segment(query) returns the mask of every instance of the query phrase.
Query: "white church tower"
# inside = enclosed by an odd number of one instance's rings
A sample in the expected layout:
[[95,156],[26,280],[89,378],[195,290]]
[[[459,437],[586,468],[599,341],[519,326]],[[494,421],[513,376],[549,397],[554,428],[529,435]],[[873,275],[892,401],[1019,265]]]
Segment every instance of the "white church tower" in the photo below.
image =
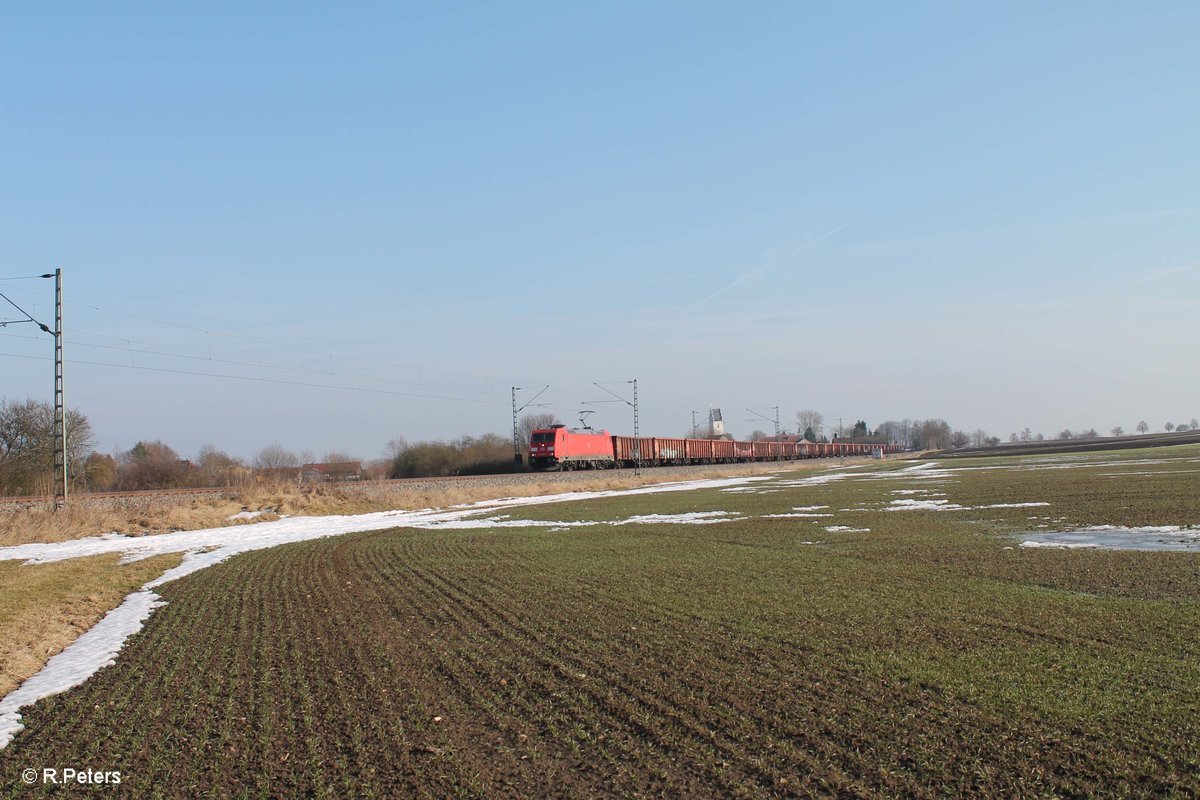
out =
[[709,438],[715,439],[724,437],[725,433],[724,424],[721,410],[710,406],[709,421]]

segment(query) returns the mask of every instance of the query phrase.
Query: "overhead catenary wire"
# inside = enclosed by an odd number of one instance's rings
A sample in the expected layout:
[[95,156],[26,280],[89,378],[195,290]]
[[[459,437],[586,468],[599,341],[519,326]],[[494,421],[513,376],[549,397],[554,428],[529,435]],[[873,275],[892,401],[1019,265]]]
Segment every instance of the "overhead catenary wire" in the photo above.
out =
[[[90,366],[317,388],[490,405],[506,404],[508,392],[485,386],[499,383],[495,377],[459,371],[396,364],[367,358],[335,356],[324,351],[213,330],[85,303],[77,303],[79,307],[199,334],[330,359],[331,367],[298,366],[263,360],[229,358],[214,354],[211,349],[203,350],[74,327],[70,340],[71,346],[148,356],[156,358],[196,361],[302,375],[326,376],[345,380],[428,388],[430,392],[391,390],[380,387],[352,386],[296,380],[280,377],[252,376],[142,364],[73,359],[72,363]],[[356,371],[339,371],[332,368],[333,358],[433,375],[456,376],[484,382],[485,388],[430,382],[418,376],[411,378],[375,376]],[[557,388],[579,390],[580,398],[567,407],[554,403],[554,411],[571,418],[577,413],[579,404],[587,404],[586,393],[597,388],[596,382],[558,384]],[[643,418],[670,424],[681,422],[676,415],[642,414]],[[42,293],[13,286],[6,288],[48,300],[53,299]],[[11,353],[0,353],[0,357],[8,357],[47,360],[41,357]],[[41,337],[5,333],[12,338],[35,340]],[[88,342],[86,338],[109,340],[117,345]],[[149,345],[145,348],[117,346],[121,343]],[[629,383],[623,379],[598,383]],[[477,397],[456,396],[465,394]]]
[[26,317],[22,320],[4,321],[0,321],[0,327],[6,326],[10,324],[15,324],[29,322],[36,324],[44,331],[48,333],[52,333],[49,327],[37,320],[20,306],[5,294],[0,291],[0,297],[19,311]]
[[[206,377],[327,389],[351,391],[418,398],[437,399],[486,405],[501,405],[499,401],[484,400],[426,393],[402,392],[391,390],[313,383],[273,378],[234,375],[125,364],[72,359],[71,364],[94,366]],[[0,357],[10,357],[34,360],[53,360],[46,357],[9,353],[0,353]]]
[[[76,302],[73,307],[96,311],[205,335],[308,355],[315,355],[325,359],[336,358],[343,361],[356,361],[387,368],[405,370],[413,372],[457,376],[495,385],[495,390],[472,390],[502,395],[501,387],[507,388],[505,380],[493,375],[483,375],[460,371],[402,364],[354,356],[340,356],[321,350],[204,328],[95,305]],[[126,341],[145,341],[132,338],[90,332],[89,335]],[[16,287],[9,287],[25,293],[51,300],[49,295]],[[199,353],[203,352],[184,348],[175,348],[186,352]],[[76,333],[84,332],[76,327]]]
[[300,367],[286,366],[262,362],[212,357],[196,353],[172,353],[147,349],[88,343],[72,339],[72,346],[138,354],[209,362],[213,363],[316,375],[324,375],[355,380],[362,380],[420,386],[447,391],[491,395],[498,394],[487,390],[432,384],[398,378],[381,377],[355,373],[349,373]]

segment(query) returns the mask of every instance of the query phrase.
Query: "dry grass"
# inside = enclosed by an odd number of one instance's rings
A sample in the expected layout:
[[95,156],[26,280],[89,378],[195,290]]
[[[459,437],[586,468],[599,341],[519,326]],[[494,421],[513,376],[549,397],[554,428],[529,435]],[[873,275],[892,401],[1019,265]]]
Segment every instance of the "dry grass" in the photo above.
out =
[[128,593],[180,562],[181,554],[169,554],[124,565],[118,565],[118,555],[105,555],[45,564],[25,565],[15,561],[0,561],[0,697],[6,694],[40,669],[50,657],[58,653],[118,604]]
[[783,470],[810,470],[830,467],[840,462],[823,459],[810,461],[731,465],[692,470],[683,475],[673,470],[648,469],[636,477],[628,473],[586,472],[564,479],[558,475],[541,481],[505,480],[505,476],[481,477],[476,481],[439,484],[431,482],[386,482],[357,485],[315,485],[275,484],[233,490],[236,495],[164,495],[121,498],[89,498],[85,495],[75,496],[69,509],[58,513],[42,508],[0,510],[0,546],[70,540],[114,531],[134,535],[216,527],[247,522],[227,519],[243,510],[266,512],[250,522],[276,519],[281,515],[356,514],[387,510],[436,508],[513,496],[542,496],[567,492],[623,489],[665,482],[779,472]]

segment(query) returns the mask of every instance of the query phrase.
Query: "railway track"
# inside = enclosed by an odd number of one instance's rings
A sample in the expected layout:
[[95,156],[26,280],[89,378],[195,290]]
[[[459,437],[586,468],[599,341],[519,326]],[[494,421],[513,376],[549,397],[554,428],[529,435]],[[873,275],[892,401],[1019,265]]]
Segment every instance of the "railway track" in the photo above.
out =
[[[373,490],[422,491],[453,486],[513,486],[608,479],[634,475],[632,468],[594,471],[503,473],[484,475],[431,477],[293,484],[287,486],[317,489],[331,488],[341,491],[356,491],[369,492]],[[243,486],[191,488],[84,493],[72,493],[72,503],[125,503],[141,500],[149,502],[184,497],[212,497],[234,499],[242,497],[244,493],[260,487],[251,484]],[[676,477],[683,480],[696,473],[710,473],[716,468],[736,475],[744,471],[760,471],[772,462],[740,464],[658,467],[642,474],[647,477]],[[0,497],[0,511],[34,507],[51,504],[53,497],[43,496]],[[779,462],[781,467],[802,462]]]
[[[210,495],[215,496],[235,496],[247,489],[257,488],[255,483],[241,486],[135,490],[107,492],[75,492],[70,496],[75,500],[96,500],[130,498],[145,498]],[[287,484],[291,486],[324,487],[337,487],[402,486],[408,483],[441,483],[470,480],[486,477],[520,477],[516,474],[510,475],[500,475],[488,476],[455,476],[396,479],[346,481],[332,481],[320,483]],[[47,495],[0,497],[0,504],[29,504],[50,502],[53,498]]]

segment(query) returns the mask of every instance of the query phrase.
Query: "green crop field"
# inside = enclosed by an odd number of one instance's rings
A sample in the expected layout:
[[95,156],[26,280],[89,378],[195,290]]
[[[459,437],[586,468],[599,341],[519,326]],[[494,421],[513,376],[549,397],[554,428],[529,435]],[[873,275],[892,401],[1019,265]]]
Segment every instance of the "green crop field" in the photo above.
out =
[[[1200,553],[1022,548],[1031,532],[1096,526],[1200,526],[1200,447],[1099,454],[884,464],[855,469],[787,473],[731,489],[635,494],[485,512],[509,527],[365,532],[249,552],[161,587],[166,601],[114,662],[79,687],[22,710],[27,726],[0,755],[0,785],[14,798],[55,790],[20,783],[21,769],[53,766],[121,771],[121,784],[105,791],[130,796],[506,797],[511,796],[1196,796],[1200,786]],[[669,517],[700,513],[690,524]]]

